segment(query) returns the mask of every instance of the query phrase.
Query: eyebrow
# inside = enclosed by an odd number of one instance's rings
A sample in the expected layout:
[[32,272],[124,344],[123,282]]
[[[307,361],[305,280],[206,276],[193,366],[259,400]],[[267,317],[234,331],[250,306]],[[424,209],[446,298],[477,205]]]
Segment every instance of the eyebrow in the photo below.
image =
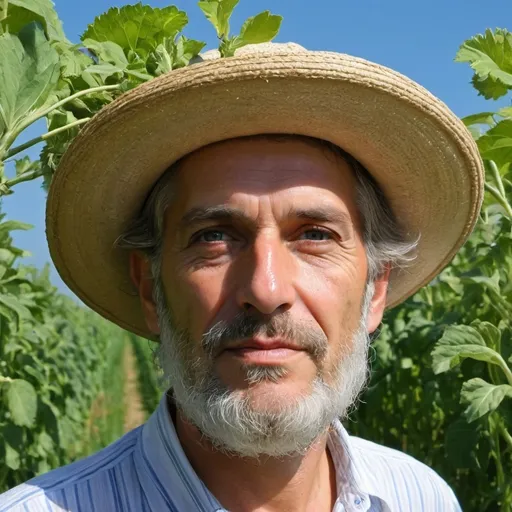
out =
[[[218,206],[204,207],[195,207],[186,212],[179,223],[178,229],[183,229],[206,222],[213,221],[237,221],[243,224],[250,225],[255,225],[254,220],[238,209],[223,205]],[[316,206],[314,207],[294,209],[287,216],[287,218],[296,218],[325,223],[342,224],[340,225],[353,224],[349,214],[329,206]]]

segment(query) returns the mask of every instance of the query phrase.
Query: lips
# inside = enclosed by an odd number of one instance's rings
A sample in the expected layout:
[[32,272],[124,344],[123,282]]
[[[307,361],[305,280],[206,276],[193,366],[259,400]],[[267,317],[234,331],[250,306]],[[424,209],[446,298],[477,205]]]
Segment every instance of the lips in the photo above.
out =
[[228,347],[224,350],[228,350],[232,351],[244,349],[263,350],[263,351],[268,350],[285,349],[299,351],[305,350],[294,343],[282,340],[254,340],[254,339],[245,341],[234,346]]

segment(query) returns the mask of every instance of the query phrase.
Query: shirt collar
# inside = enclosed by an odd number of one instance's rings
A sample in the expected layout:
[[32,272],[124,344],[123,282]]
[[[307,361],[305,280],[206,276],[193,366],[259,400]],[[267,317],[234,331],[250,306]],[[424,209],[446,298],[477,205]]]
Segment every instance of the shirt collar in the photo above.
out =
[[391,510],[389,506],[384,499],[369,491],[374,487],[368,479],[366,472],[359,467],[358,460],[355,456],[351,446],[352,444],[350,436],[340,420],[336,418],[330,430],[327,445],[336,468],[336,474],[338,501],[343,503],[341,510],[348,512],[363,512],[377,510],[384,512]]
[[[166,502],[168,510],[197,510],[201,512],[215,512],[224,510],[218,501],[199,478],[190,464],[180,444],[168,406],[168,394],[164,393],[158,407],[140,431],[139,441],[135,453],[137,472],[147,498],[156,505]],[[367,492],[371,487],[363,472],[357,470],[357,464],[350,447],[350,436],[340,421],[336,420],[330,429],[327,443],[336,469],[336,475],[338,502],[334,510],[342,510],[346,512],[368,512],[372,502],[383,501]]]

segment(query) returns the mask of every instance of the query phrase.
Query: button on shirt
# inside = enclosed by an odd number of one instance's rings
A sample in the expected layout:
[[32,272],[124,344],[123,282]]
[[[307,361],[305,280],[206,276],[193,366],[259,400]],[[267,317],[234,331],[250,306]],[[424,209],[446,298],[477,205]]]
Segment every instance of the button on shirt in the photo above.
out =
[[[195,473],[181,447],[168,408],[165,394],[157,409],[146,424],[130,432],[114,443],[96,454],[33,479],[0,496],[0,512],[167,512],[222,512],[226,511]],[[328,445],[336,470],[338,499],[332,512],[462,512],[451,488],[430,468],[405,454],[350,435],[338,420],[330,431]]]

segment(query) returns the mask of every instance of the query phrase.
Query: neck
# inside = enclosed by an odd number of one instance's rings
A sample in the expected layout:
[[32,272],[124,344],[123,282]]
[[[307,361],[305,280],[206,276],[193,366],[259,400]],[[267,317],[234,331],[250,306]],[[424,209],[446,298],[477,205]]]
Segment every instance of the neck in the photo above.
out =
[[323,512],[332,511],[337,497],[335,468],[327,446],[327,432],[304,454],[275,458],[266,455],[259,458],[249,458],[223,452],[216,449],[202,435],[197,428],[190,424],[178,409],[173,416],[177,433],[182,447],[190,463],[199,477],[221,504],[225,508],[233,512],[267,512],[289,510],[300,512]]

